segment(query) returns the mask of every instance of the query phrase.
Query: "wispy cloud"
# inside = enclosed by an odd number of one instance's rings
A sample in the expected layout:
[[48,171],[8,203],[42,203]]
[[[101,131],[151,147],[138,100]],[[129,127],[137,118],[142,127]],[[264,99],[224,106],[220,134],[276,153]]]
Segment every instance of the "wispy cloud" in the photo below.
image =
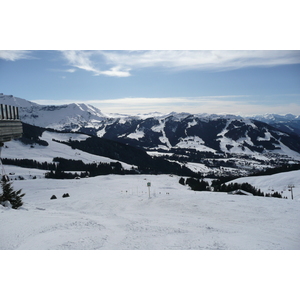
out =
[[72,73],[76,72],[76,69],[72,68],[74,69],[70,69],[64,70],[65,72]]
[[278,51],[272,50],[244,51],[219,51],[198,50],[184,51],[169,50],[134,51],[79,51],[72,50],[68,51],[62,51],[64,57],[70,66],[92,72],[95,76],[103,75],[117,77],[126,77],[131,76],[131,72],[137,69],[149,68],[154,67],[162,69],[179,71],[182,70],[198,70],[221,71],[237,69],[249,67],[268,67],[291,64],[300,64],[300,51]]
[[247,67],[266,67],[289,64],[300,64],[300,51],[207,51],[209,50],[201,51],[194,50],[190,51],[165,51],[102,51],[101,53],[105,58],[107,62],[119,66],[131,68],[139,68],[156,67],[181,70],[181,69],[188,70],[196,69],[203,70],[220,70],[237,69]]
[[[300,115],[300,106],[298,102],[290,101],[286,102],[286,104],[278,103],[267,104],[250,95],[225,95],[223,96],[193,97],[150,98],[124,98],[116,99],[94,100],[85,100],[84,103],[93,105],[101,110],[105,113],[113,113],[130,114],[151,113],[156,112],[165,113],[169,113],[173,111],[177,112],[198,113],[225,114],[244,115],[248,115],[270,113],[284,114],[291,113]],[[47,105],[51,104],[54,105],[67,104],[73,102],[78,103],[82,101],[60,100],[36,100],[37,103]]]
[[71,50],[69,51],[62,51],[62,53],[67,62],[74,67],[88,71],[91,71],[95,73],[98,73],[98,69],[94,68],[92,61],[90,59],[91,54],[92,56],[92,52],[90,51],[79,51]]
[[56,72],[61,72],[72,73],[76,72],[76,69],[75,68],[71,68],[69,69],[48,69],[49,71]]
[[299,103],[290,102],[283,105],[281,103],[269,105],[256,100],[247,99],[247,101],[241,101],[242,97],[240,98],[226,96],[220,97],[180,98],[128,98],[104,100],[92,100],[85,102],[95,106],[106,113],[123,113],[132,114],[158,112],[163,113],[169,113],[173,111],[177,112],[198,113],[222,114],[249,115],[269,113],[286,114],[290,113],[300,115],[300,107]]
[[130,76],[130,68],[126,68],[123,70],[122,71],[120,66],[116,66],[118,67],[112,67],[110,70],[106,71],[102,71],[99,75],[101,74],[109,76],[122,77],[126,77]]
[[0,59],[6,60],[9,61],[14,61],[22,59],[31,59],[34,57],[31,55],[31,51],[23,50],[0,50]]
[[118,66],[111,67],[109,70],[102,70],[97,66],[101,57],[100,53],[97,51],[83,51],[70,50],[66,51],[62,51],[64,57],[71,66],[77,68],[87,71],[91,72],[97,76],[102,75],[118,77],[126,77],[130,76],[129,68],[122,69],[122,67]]

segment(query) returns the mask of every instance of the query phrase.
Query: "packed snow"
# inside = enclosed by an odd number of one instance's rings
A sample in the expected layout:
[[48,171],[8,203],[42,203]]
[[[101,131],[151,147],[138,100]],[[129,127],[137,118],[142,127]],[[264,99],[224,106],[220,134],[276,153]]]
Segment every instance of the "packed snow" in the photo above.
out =
[[[21,172],[28,173],[26,180],[13,180],[13,187],[26,193],[23,199],[24,205],[17,210],[0,206],[0,249],[145,249],[238,249],[300,249],[300,182],[294,179],[294,200],[251,196],[230,195],[225,193],[203,192],[196,192],[178,183],[180,177],[165,175],[112,175],[76,180],[57,180],[41,178],[31,179],[33,175],[41,175],[40,170],[24,169],[6,165],[6,172],[14,172],[16,177]],[[256,185],[263,184],[268,177],[264,176],[256,179]],[[69,193],[70,197],[62,198],[64,193]],[[50,200],[52,195],[56,195],[58,199]],[[285,172],[280,178],[285,178]],[[296,178],[295,173],[290,176]]]

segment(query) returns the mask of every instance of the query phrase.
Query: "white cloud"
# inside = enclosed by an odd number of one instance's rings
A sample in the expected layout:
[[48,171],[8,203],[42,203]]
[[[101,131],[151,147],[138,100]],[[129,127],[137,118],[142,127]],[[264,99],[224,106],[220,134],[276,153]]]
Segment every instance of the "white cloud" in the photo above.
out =
[[164,50],[162,51],[101,51],[107,62],[113,64],[124,67],[135,68],[158,67],[172,69],[189,69],[212,70],[217,70],[236,69],[245,67],[264,66],[262,67],[300,63],[300,51],[228,51],[211,51],[207,50],[203,51],[194,50],[188,51],[178,51],[174,50],[170,51]]
[[[91,72],[98,76],[102,75],[120,77],[127,77],[131,75],[130,70],[153,67],[171,70],[208,70],[219,71],[230,70],[248,67],[269,67],[290,64],[300,64],[300,51],[270,50],[249,50],[233,51],[227,50],[223,51],[219,50],[212,51],[208,50],[167,50],[135,51],[78,51],[73,50],[69,51],[62,51],[64,57],[71,66]],[[108,70],[103,70],[103,68],[108,68]]]
[[69,69],[48,69],[49,71],[56,72],[61,72],[72,73],[76,72],[76,69],[75,68],[71,68]]
[[31,51],[23,50],[0,50],[0,59],[2,59],[10,61],[14,61],[22,59],[30,59],[34,58],[30,55],[31,53]]
[[89,59],[93,52],[89,51],[83,51],[70,50],[66,51],[62,51],[64,57],[67,61],[68,63],[74,67],[88,71],[89,71],[93,72],[97,74],[100,72],[93,66],[93,62]]
[[[97,67],[97,64],[100,58],[99,51],[83,51],[69,50],[67,51],[62,51],[64,57],[71,66],[88,71],[93,73],[97,76],[102,75],[118,77],[126,77],[130,76],[129,68],[123,68],[119,66],[116,66],[104,71]],[[68,69],[72,71],[75,69]],[[93,55],[93,60],[91,59]]]
[[125,99],[90,101],[86,101],[90,104],[95,106],[106,113],[125,113],[129,114],[148,113],[154,112],[169,113],[173,111],[177,112],[198,113],[221,114],[248,115],[263,114],[267,113],[286,114],[290,113],[300,115],[300,106],[298,103],[276,104],[269,106],[265,104],[254,101],[241,101],[232,99],[210,98],[205,99],[175,98],[123,98]]
[[131,76],[129,72],[130,70],[129,68],[125,69],[122,72],[121,67],[117,66],[118,67],[114,67],[107,71],[103,71],[99,73],[105,75],[109,76],[124,77],[126,77]]
[[90,104],[98,108],[105,113],[137,114],[142,113],[160,112],[161,113],[169,113],[173,111],[177,112],[198,113],[221,114],[248,115],[271,113],[284,114],[292,113],[293,114],[300,115],[300,104],[293,102],[286,102],[286,104],[277,104],[267,105],[258,100],[253,100],[251,95],[226,95],[224,96],[219,96],[197,97],[193,98],[189,97],[159,98],[125,98],[115,99],[75,101],[71,100],[35,100],[36,103],[47,105],[59,105],[71,103],[73,102]]

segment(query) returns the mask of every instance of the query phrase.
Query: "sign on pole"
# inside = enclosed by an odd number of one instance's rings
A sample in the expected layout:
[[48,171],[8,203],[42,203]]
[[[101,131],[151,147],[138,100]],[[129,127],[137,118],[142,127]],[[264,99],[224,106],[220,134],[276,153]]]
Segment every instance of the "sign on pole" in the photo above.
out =
[[288,185],[289,190],[290,188],[291,194],[291,198],[293,201],[293,188],[296,187],[292,184]]

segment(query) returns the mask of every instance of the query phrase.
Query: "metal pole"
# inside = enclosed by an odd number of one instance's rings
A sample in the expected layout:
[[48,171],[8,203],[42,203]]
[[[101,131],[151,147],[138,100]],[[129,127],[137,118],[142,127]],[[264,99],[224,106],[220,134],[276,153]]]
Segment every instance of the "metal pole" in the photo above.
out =
[[291,197],[293,201],[293,188],[296,187],[292,184],[291,184],[287,186],[289,187],[287,188],[290,188],[291,193]]
[[150,200],[150,189],[151,183],[149,181],[147,184],[148,188],[149,198]]

